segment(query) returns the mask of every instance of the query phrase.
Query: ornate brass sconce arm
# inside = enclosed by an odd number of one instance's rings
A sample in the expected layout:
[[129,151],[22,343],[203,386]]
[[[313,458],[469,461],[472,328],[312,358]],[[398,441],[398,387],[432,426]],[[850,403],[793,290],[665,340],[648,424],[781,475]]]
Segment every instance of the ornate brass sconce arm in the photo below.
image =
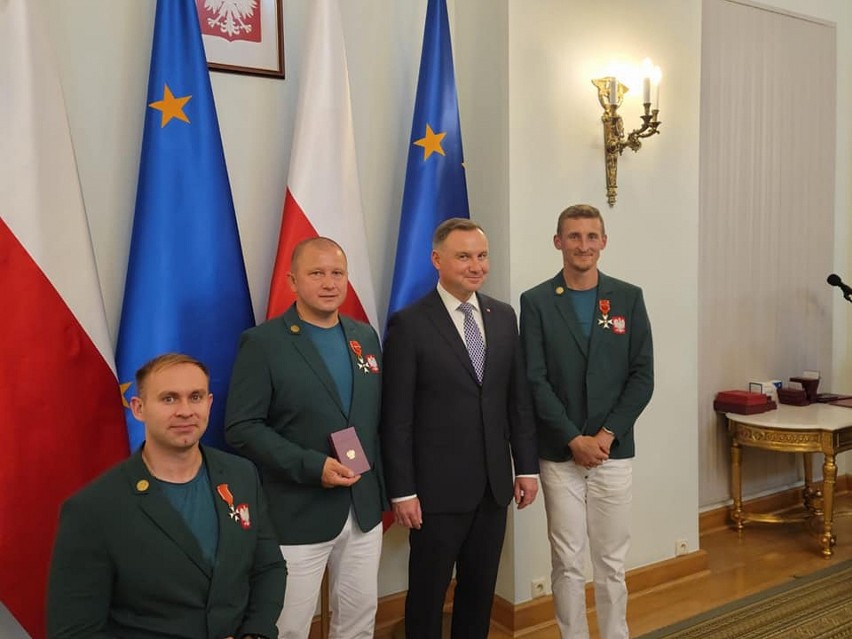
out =
[[645,114],[641,116],[643,123],[641,127],[632,131],[628,136],[624,146],[631,148],[635,153],[641,146],[641,139],[650,137],[659,133],[658,128],[660,124],[658,117],[659,109],[651,110],[651,103],[644,103]]
[[624,94],[630,89],[611,76],[591,81],[598,88],[598,99],[604,111],[601,117],[603,125],[607,199],[608,205],[612,206],[616,203],[617,181],[617,168],[618,156],[622,154],[625,148],[629,148],[635,152],[641,147],[643,138],[647,138],[659,133],[658,129],[661,123],[658,118],[659,109],[651,109],[651,102],[644,103],[644,113],[641,117],[642,125],[625,136],[623,122],[618,110],[622,103]]

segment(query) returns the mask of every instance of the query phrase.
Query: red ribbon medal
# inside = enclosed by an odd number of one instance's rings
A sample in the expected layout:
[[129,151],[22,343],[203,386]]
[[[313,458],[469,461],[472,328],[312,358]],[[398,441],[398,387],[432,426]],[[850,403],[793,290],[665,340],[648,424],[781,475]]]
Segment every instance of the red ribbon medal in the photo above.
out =
[[360,343],[356,340],[351,340],[349,343],[350,347],[358,359],[362,359],[362,349]]
[[245,503],[234,506],[234,499],[227,484],[222,483],[216,487],[217,492],[222,499],[229,506],[229,515],[231,519],[240,524],[243,529],[250,529],[250,516],[248,504]]
[[367,374],[370,368],[368,364],[364,359],[362,353],[362,349],[360,343],[356,340],[351,340],[349,343],[350,347],[355,355],[356,355],[358,368],[362,373]]
[[599,299],[599,308],[602,315],[600,319],[598,319],[598,325],[602,327],[605,330],[611,329],[612,321],[608,316],[611,309],[610,305],[610,301],[607,299]]
[[227,484],[219,484],[217,487],[217,491],[220,496],[232,510],[234,501],[232,495]]

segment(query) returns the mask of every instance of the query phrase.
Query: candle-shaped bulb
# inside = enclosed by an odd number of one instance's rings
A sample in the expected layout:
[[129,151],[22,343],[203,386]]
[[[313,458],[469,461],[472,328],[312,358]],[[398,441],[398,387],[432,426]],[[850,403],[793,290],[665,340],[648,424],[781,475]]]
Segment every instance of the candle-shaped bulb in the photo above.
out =
[[614,77],[609,77],[609,101],[610,105],[617,105],[618,97],[617,86],[618,88],[618,80]]
[[650,58],[645,58],[642,63],[643,93],[643,103],[650,103],[651,94],[650,93],[651,78],[654,68]]
[[652,79],[655,89],[654,106],[655,109],[659,110],[660,106],[660,88],[662,72],[659,66],[655,66],[653,74]]

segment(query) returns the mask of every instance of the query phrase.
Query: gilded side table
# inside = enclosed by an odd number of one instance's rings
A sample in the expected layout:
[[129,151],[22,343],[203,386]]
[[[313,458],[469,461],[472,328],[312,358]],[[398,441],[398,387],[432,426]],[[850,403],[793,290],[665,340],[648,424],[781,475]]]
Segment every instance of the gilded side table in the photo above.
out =
[[[814,518],[821,519],[820,543],[822,555],[827,558],[833,554],[834,537],[832,531],[834,511],[834,492],[837,473],[836,455],[852,448],[852,409],[820,403],[802,407],[781,404],[776,410],[752,415],[725,413],[731,443],[731,487],[732,497],[731,518],[736,530],[741,531],[745,522],[779,523]],[[749,513],[742,509],[742,446],[789,453],[804,453],[805,485],[803,491],[804,516],[786,517],[771,514]],[[811,453],[823,453],[823,487],[821,493],[813,488]]]

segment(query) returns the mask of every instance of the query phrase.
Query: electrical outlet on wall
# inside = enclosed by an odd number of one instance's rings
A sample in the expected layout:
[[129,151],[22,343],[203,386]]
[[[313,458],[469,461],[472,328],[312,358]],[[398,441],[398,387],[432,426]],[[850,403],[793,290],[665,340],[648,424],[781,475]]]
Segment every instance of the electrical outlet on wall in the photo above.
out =
[[539,577],[531,580],[531,594],[532,598],[536,598],[544,596],[547,594],[547,583],[545,577]]
[[675,542],[675,556],[679,556],[687,554],[689,552],[687,540],[685,539],[677,539]]

